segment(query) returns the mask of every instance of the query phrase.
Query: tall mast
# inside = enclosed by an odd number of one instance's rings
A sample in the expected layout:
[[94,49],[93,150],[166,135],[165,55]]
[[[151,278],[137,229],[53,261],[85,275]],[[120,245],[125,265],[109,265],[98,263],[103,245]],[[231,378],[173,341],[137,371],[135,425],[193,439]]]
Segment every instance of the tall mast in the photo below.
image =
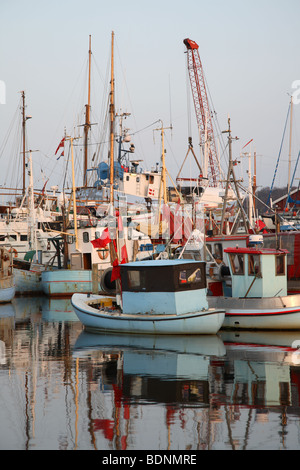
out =
[[111,47],[111,80],[110,103],[110,202],[113,203],[114,201],[114,119],[115,115],[114,92],[114,32],[112,32]]
[[21,92],[22,98],[22,129],[23,139],[22,137],[23,145],[23,190],[22,192],[24,197],[25,193],[25,175],[26,161],[25,157],[26,149],[26,126],[25,107],[25,92],[23,91]]
[[291,168],[291,155],[292,137],[292,125],[293,107],[293,98],[291,95],[290,110],[290,127],[289,146],[289,155],[288,174],[288,194],[290,191],[290,186]]
[[88,103],[86,106],[86,119],[84,127],[85,140],[84,141],[84,161],[83,182],[83,186],[87,187],[87,173],[88,151],[88,133],[90,129],[90,95],[91,67],[91,34],[89,37],[89,66],[88,87]]

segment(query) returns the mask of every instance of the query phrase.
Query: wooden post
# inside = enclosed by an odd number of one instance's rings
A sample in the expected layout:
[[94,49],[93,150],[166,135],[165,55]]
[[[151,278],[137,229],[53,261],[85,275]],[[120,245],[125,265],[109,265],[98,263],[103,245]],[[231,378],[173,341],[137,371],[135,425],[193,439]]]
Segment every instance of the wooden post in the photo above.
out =
[[97,294],[99,293],[98,284],[98,264],[94,263],[92,265],[92,292],[93,294]]

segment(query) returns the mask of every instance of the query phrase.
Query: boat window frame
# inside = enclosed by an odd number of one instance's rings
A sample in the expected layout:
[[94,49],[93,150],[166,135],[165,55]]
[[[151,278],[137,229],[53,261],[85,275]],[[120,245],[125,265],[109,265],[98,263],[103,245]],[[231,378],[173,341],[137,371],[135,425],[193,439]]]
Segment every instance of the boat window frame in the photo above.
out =
[[221,259],[223,262],[223,248],[222,243],[215,243],[214,246],[214,255],[213,255],[215,259]]
[[200,269],[199,267],[194,270],[194,271],[190,269],[183,269],[178,272],[178,279],[179,285],[186,284],[198,284],[201,282],[202,278],[202,274]]
[[88,231],[84,231],[82,237],[83,243],[88,243],[90,240],[89,233]]
[[[178,265],[174,266],[155,266],[149,267],[146,271],[137,266],[132,266],[121,265],[121,274],[122,290],[130,292],[170,292],[185,291],[203,289],[207,287],[206,281],[205,262],[197,262],[191,261],[191,263],[185,263],[181,266]],[[179,272],[186,270],[189,276],[200,267],[200,276],[196,277],[196,282],[180,283],[179,280]],[[141,271],[140,288],[137,283],[132,288],[128,274],[130,270],[135,271]]]
[[[241,275],[239,276],[245,275],[245,254],[243,253],[229,253],[229,256],[231,271],[233,275]],[[236,256],[237,258],[238,262],[238,266],[237,268],[234,262]],[[242,267],[241,264],[241,259],[242,261]]]
[[[145,282],[145,278],[144,274],[141,270],[133,269],[129,269],[126,274],[127,276],[127,281],[128,287],[130,291],[139,291],[144,290],[146,289]],[[137,277],[137,279],[133,279],[133,277]]]
[[[254,253],[249,253],[248,256],[248,274],[249,276],[262,277],[261,261],[261,257],[260,254]],[[256,265],[255,261],[258,260],[258,262]]]
[[[279,253],[275,255],[275,276],[285,276],[286,274],[285,263],[285,253]],[[278,260],[282,261],[281,262],[281,265],[278,264]]]
[[206,260],[207,262],[212,260],[212,245],[210,243],[206,243]]

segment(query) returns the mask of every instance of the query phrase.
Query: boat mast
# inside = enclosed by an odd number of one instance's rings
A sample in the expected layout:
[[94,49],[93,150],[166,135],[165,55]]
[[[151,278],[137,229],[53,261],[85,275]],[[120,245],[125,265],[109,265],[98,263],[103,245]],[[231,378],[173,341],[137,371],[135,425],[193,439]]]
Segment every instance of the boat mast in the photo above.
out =
[[30,239],[29,241],[31,250],[35,250],[36,261],[38,261],[37,243],[36,230],[35,208],[34,207],[34,197],[33,178],[32,155],[31,151],[30,150],[29,159],[29,200],[30,216],[29,221],[30,219]]
[[231,181],[233,181],[237,198],[238,203],[239,203],[244,225],[246,232],[250,231],[249,230],[249,225],[246,219],[242,205],[239,192],[238,186],[233,167],[232,154],[232,140],[230,124],[230,119],[228,116],[228,130],[221,132],[224,133],[228,133],[229,157],[228,171],[225,189],[224,201],[223,202],[221,221],[220,228],[220,234],[223,234],[226,206],[228,199],[228,193]]
[[114,32],[112,32],[111,47],[111,80],[110,103],[110,202],[113,206],[114,200],[114,121],[115,115],[114,92]]
[[26,161],[25,157],[26,149],[26,126],[25,107],[25,92],[23,91],[21,91],[22,99],[22,121],[23,147],[23,188],[22,193],[24,197],[25,193],[25,175]]
[[289,146],[289,155],[288,174],[288,194],[290,191],[290,186],[291,168],[291,154],[292,136],[292,126],[293,108],[293,98],[291,95],[290,110],[290,127]]
[[71,143],[71,151],[72,171],[72,183],[73,203],[73,221],[74,225],[75,241],[75,247],[78,252],[78,242],[77,223],[77,214],[76,199],[75,180],[74,158],[73,149],[73,139],[71,136],[69,139]]
[[88,87],[88,103],[86,106],[86,119],[84,127],[85,140],[84,143],[84,157],[83,186],[86,187],[87,185],[87,173],[88,151],[88,133],[90,129],[91,125],[90,120],[90,95],[91,67],[91,35],[89,35],[89,66]]

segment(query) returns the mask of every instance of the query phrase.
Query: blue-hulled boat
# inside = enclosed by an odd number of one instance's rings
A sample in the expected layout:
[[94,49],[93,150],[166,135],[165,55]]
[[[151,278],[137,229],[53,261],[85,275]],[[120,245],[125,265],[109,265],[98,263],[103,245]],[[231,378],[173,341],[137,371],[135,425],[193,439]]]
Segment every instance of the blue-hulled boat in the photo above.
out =
[[109,331],[128,333],[159,334],[216,334],[222,326],[225,314],[224,309],[214,308],[209,308],[206,295],[205,262],[179,259],[175,260],[152,260],[127,263],[119,266],[120,272],[121,295],[114,297],[81,294],[77,293],[72,296],[71,303],[79,319],[88,330]]

